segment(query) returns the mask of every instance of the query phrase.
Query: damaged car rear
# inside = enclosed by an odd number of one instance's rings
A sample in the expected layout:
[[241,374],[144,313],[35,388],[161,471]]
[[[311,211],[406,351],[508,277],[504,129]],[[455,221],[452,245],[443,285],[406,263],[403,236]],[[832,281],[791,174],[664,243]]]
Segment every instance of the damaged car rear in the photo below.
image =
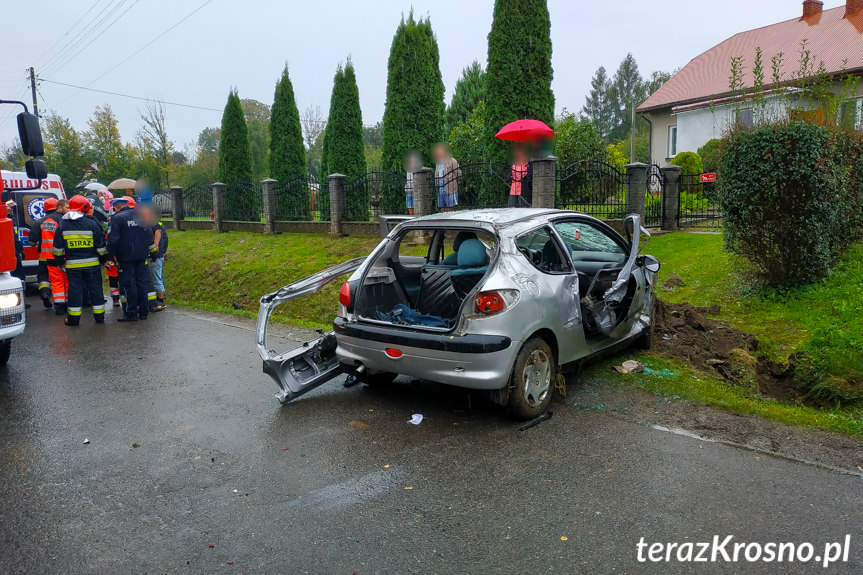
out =
[[[498,209],[446,213],[414,219],[398,225],[369,256],[341,264],[262,297],[257,328],[258,348],[265,370],[279,386],[278,400],[286,403],[342,373],[351,373],[370,386],[390,382],[398,375],[490,392],[491,397],[519,418],[533,418],[548,409],[558,372],[620,344],[635,342],[649,347],[653,287],[660,263],[652,256],[640,255],[639,248],[650,237],[635,214],[624,219],[625,237],[604,222],[577,212],[546,209]],[[287,301],[320,290],[325,284],[351,273],[341,287],[333,331],[284,354],[269,350],[265,337],[273,308]]]

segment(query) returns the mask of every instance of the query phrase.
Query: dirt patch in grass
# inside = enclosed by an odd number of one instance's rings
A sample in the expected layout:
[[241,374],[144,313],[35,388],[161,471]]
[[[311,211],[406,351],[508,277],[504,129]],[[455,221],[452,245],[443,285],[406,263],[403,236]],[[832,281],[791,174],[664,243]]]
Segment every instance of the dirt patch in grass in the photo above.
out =
[[755,336],[729,326],[706,316],[721,314],[720,306],[697,307],[688,303],[674,304],[657,299],[653,322],[653,349],[667,355],[683,359],[696,368],[715,372],[728,382],[746,389],[782,401],[815,404],[802,395],[793,376],[793,359],[787,367],[776,363],[762,355],[757,355],[760,343]]

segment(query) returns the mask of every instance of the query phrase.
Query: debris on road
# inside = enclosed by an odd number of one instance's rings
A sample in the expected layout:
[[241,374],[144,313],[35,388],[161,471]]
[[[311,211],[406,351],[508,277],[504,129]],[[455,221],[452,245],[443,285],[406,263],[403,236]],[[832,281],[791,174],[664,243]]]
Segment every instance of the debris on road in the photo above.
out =
[[368,424],[356,420],[352,420],[348,423],[352,426],[356,428],[362,429],[369,428]]
[[546,420],[550,419],[553,415],[553,411],[549,411],[529,421],[522,425],[519,429],[520,431],[524,431]]
[[85,445],[90,443],[90,442],[89,438],[84,438],[83,443],[84,445],[85,443]]
[[413,414],[411,418],[408,422],[409,423],[415,425],[419,425],[423,420],[423,415],[421,414]]
[[141,446],[140,445],[139,443],[134,443],[130,446],[134,449],[136,449]]
[[618,372],[624,374],[636,373],[640,373],[644,371],[644,365],[638,361],[632,360],[628,360],[623,362],[620,366],[614,366],[614,369]]

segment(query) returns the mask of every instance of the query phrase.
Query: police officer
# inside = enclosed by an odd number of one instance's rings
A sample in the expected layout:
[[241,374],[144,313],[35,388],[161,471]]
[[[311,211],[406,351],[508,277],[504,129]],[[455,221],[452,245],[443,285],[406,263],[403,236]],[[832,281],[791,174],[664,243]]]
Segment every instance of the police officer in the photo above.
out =
[[66,315],[68,285],[65,271],[60,266],[49,266],[48,262],[53,259],[54,237],[62,217],[68,210],[68,200],[51,197],[44,200],[44,209],[46,214],[42,219],[35,221],[30,230],[29,242],[39,250],[38,287],[45,308],[55,307],[55,314],[60,315]]
[[100,225],[94,220],[85,215],[90,208],[89,202],[82,196],[74,196],[69,202],[69,210],[62,218],[54,239],[54,265],[65,264],[69,286],[66,325],[71,326],[79,325],[85,293],[92,304],[92,309],[96,323],[100,324],[104,323],[105,302],[102,286],[100,266],[107,258],[104,233]]
[[148,258],[157,251],[152,230],[146,226],[139,215],[128,206],[132,198],[125,196],[112,200],[115,210],[108,227],[107,236],[107,247],[109,253],[117,262],[120,281],[126,301],[125,315],[117,321],[130,322],[147,319],[149,314],[148,297],[150,278],[147,263]]

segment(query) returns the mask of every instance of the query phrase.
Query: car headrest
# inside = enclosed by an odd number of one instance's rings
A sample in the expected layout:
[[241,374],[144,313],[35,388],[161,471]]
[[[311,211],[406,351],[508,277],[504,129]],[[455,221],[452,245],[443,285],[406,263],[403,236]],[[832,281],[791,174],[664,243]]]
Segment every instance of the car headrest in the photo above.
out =
[[465,240],[461,245],[458,251],[458,266],[461,268],[472,268],[486,266],[489,261],[485,246],[479,240],[474,238]]
[[472,232],[460,231],[456,236],[453,242],[453,251],[458,251],[463,243],[467,240],[472,239],[477,239],[476,233]]

